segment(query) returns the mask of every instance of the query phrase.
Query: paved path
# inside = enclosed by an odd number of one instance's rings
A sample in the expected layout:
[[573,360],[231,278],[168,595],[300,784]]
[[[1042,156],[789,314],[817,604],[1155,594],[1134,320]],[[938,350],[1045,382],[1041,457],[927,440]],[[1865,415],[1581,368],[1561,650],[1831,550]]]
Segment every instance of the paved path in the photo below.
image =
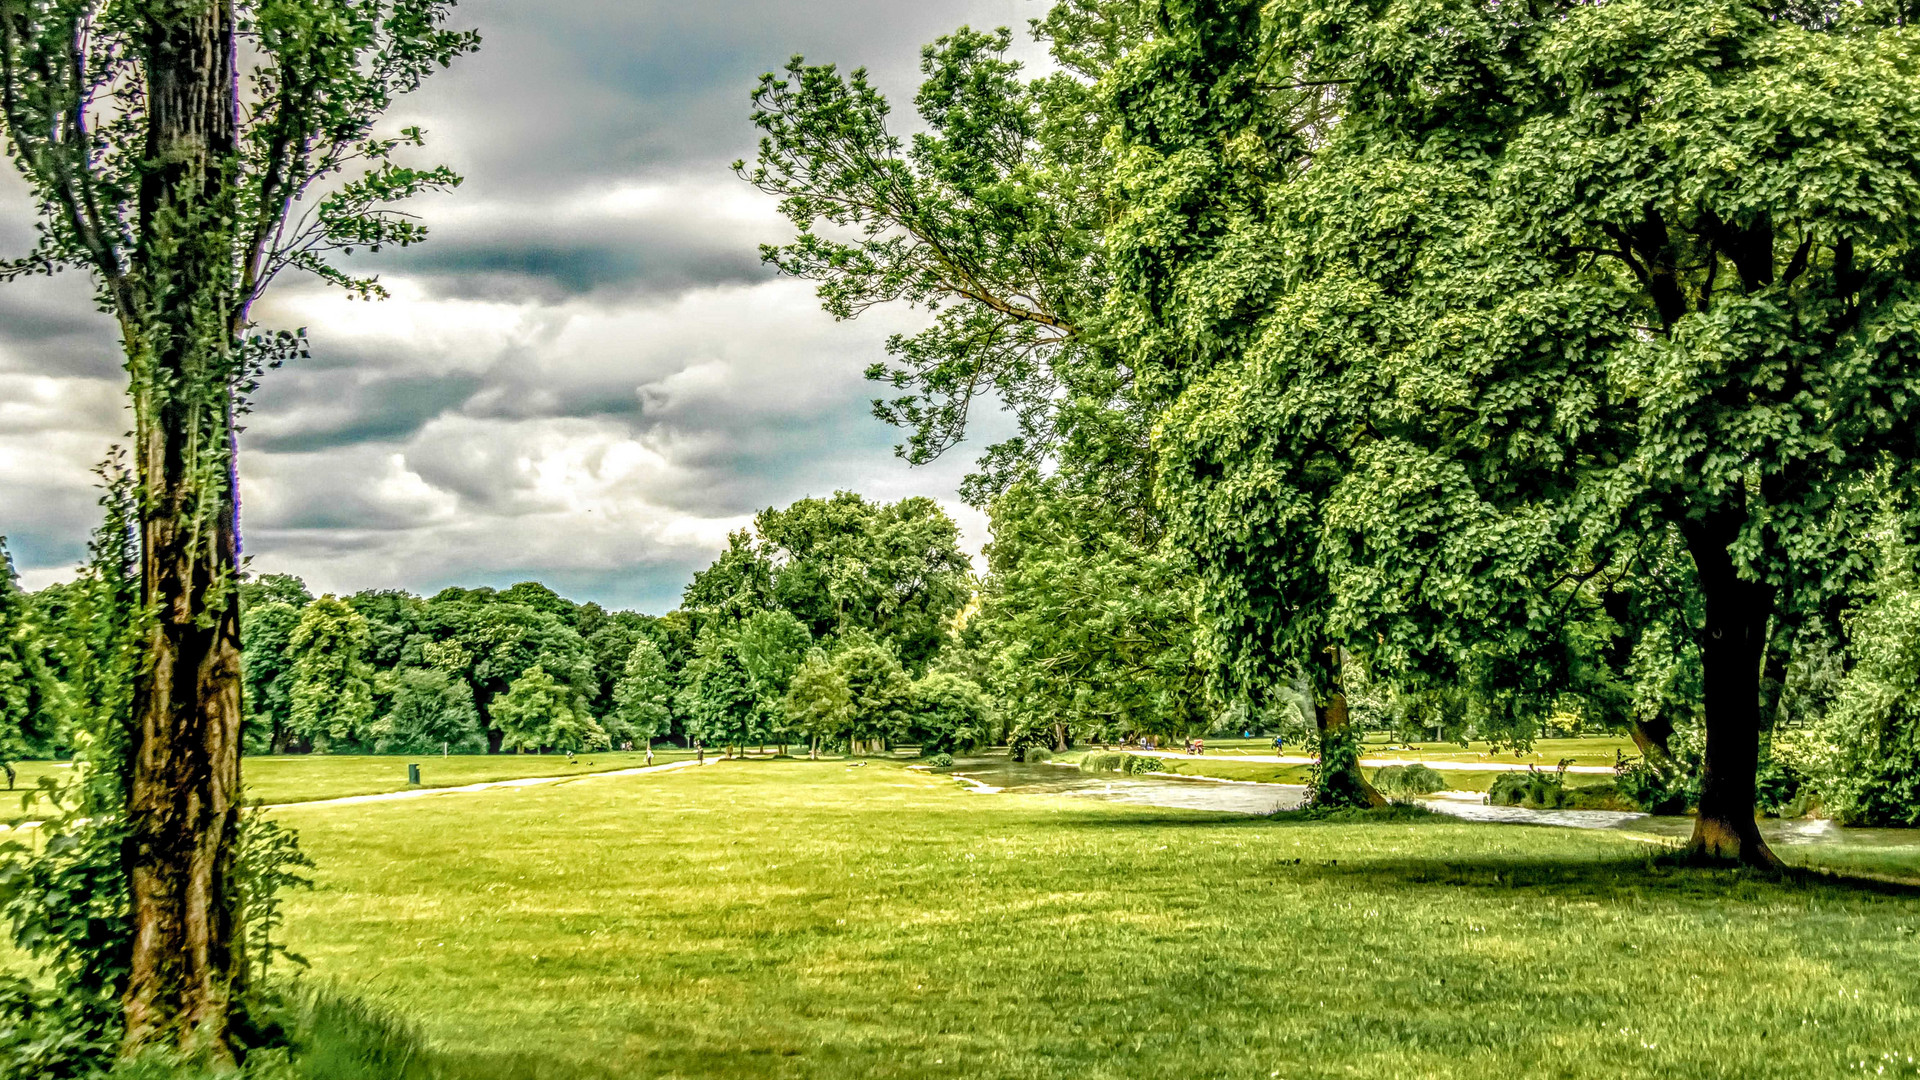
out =
[[692,759],[644,767],[557,776],[520,778],[447,787],[415,788],[391,792],[268,805],[262,808],[270,810],[353,805],[397,801],[449,794],[474,792],[503,788],[518,788],[598,778],[631,776],[656,773],[714,763],[725,759],[716,755],[703,762]]
[[[1359,762],[1366,767],[1403,766],[1421,764],[1438,771],[1525,772],[1531,768],[1546,772],[1557,772],[1557,766],[1506,762],[1473,762],[1367,757]],[[1312,765],[1317,758],[1295,755],[1274,755],[1223,753],[1194,756],[1175,748],[1155,751],[1134,749],[1123,751],[1131,754],[1181,760],[1218,761],[1292,765]],[[1566,771],[1571,774],[1590,775],[1614,775],[1614,767],[1595,765],[1569,765]]]

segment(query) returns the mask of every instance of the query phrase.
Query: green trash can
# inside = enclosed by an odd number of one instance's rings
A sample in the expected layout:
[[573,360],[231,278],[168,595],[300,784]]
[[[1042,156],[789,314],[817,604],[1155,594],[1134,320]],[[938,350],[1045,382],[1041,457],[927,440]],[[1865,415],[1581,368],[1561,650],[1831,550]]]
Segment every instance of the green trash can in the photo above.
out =
[[409,763],[408,768],[408,784],[414,786],[418,786],[421,782],[420,769],[420,765],[416,763]]

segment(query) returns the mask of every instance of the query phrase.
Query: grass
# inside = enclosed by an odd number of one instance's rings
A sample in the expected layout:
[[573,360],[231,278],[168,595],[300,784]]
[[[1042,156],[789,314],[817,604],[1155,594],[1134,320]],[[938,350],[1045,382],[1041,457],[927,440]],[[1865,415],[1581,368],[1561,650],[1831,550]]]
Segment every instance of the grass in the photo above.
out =
[[1910,895],[1661,866],[1648,845],[1622,835],[1414,820],[1343,824],[1239,818],[1054,797],[969,794],[952,780],[881,763],[799,763],[735,763],[673,773],[386,804],[282,810],[320,864],[318,890],[292,899],[293,948],[313,958],[315,973],[403,1009],[462,1072],[553,1077],[1290,1077],[1804,1077],[1848,1074],[1917,1075],[1908,1055],[1920,1055],[1920,985],[1913,980],[1920,902]]
[[[1426,761],[1485,762],[1538,765],[1551,768],[1564,759],[1580,765],[1614,765],[1616,753],[1638,757],[1638,751],[1629,738],[1615,736],[1600,736],[1536,740],[1527,751],[1517,753],[1511,749],[1496,751],[1486,742],[1472,742],[1465,746],[1458,743],[1413,743],[1411,751],[1403,744],[1373,734],[1364,743],[1362,749],[1366,757]],[[1206,756],[1246,754],[1273,755],[1272,739],[1209,739],[1206,743]],[[1290,755],[1309,753],[1311,748],[1290,742],[1283,753]],[[1181,750],[1176,746],[1165,752],[1178,755]]]

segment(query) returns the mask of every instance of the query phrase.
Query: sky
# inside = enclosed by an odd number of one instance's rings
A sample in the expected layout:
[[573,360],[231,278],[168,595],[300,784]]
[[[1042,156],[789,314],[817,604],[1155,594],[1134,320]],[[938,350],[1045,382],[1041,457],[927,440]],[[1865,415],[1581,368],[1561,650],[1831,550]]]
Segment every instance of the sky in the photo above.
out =
[[[958,519],[971,552],[985,541],[985,518],[957,501],[954,490],[990,430],[931,465],[912,469],[891,452],[900,434],[869,415],[876,388],[861,376],[891,333],[921,325],[915,311],[876,311],[842,323],[821,312],[810,283],[778,278],[760,264],[757,245],[791,235],[771,201],[732,175],[730,164],[755,152],[749,95],[758,77],[794,56],[868,69],[909,125],[921,45],[961,25],[1024,27],[1045,5],[1026,0],[462,0],[455,21],[481,30],[484,46],[395,107],[392,120],[425,126],[430,142],[409,163],[451,165],[466,178],[458,191],[413,203],[432,232],[427,244],[356,264],[379,273],[392,299],[368,304],[289,277],[255,313],[266,327],[306,327],[314,355],[267,377],[242,434],[243,539],[252,572],[300,574],[317,593],[543,581],[573,599],[656,612],[675,607],[682,587],[757,510],[847,488],[879,499],[934,496]],[[94,467],[130,426],[116,336],[81,275],[0,284],[0,525],[29,589],[70,576],[99,517]],[[31,242],[32,208],[12,175],[0,180],[0,253],[19,254]]]

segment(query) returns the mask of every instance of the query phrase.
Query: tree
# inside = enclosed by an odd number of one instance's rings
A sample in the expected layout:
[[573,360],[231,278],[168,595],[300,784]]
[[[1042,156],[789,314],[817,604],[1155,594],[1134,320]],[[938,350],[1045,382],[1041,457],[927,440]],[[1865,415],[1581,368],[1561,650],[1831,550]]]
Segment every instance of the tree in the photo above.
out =
[[9,791],[14,787],[15,761],[50,749],[60,736],[63,712],[60,689],[49,673],[44,654],[43,633],[35,624],[27,598],[20,588],[4,538],[0,538],[0,767],[7,774]]
[[843,716],[843,732],[852,752],[868,749],[884,750],[888,742],[904,737],[911,724],[914,705],[912,681],[893,652],[882,643],[869,637],[853,636],[836,650],[833,663],[837,677],[847,689],[847,704]]
[[1823,811],[1843,823],[1904,827],[1920,824],[1920,639],[1920,585],[1905,523],[1888,513],[1875,528],[1878,570],[1870,587],[1870,598],[1847,620],[1853,663],[1840,680],[1833,702],[1803,730],[1775,736],[1776,750],[1784,737],[1794,763],[1805,770],[1821,797]]
[[812,755],[816,756],[821,743],[838,737],[851,728],[851,695],[845,678],[824,648],[811,649],[789,683],[789,689],[782,702],[782,710],[787,728],[809,736]]
[[488,746],[468,684],[439,670],[410,668],[401,670],[380,672],[377,678],[389,707],[370,728],[376,753],[484,753]]
[[641,638],[634,645],[628,656],[614,694],[613,722],[607,725],[610,735],[622,738],[630,738],[646,743],[666,731],[671,721],[673,688],[665,657],[649,639]]
[[272,600],[245,604],[241,621],[241,641],[247,717],[246,736],[250,752],[285,753],[292,735],[290,694],[293,678],[291,639],[301,619],[301,611],[288,603]]
[[977,683],[953,672],[935,671],[913,682],[911,690],[912,704],[905,739],[918,745],[924,757],[939,753],[964,753],[987,743],[991,726],[991,709],[985,694]]
[[142,547],[142,608],[153,613],[134,695],[129,857],[135,947],[125,1004],[126,1046],[172,1045],[229,1060],[228,1027],[241,961],[233,947],[232,843],[238,820],[242,680],[236,595],[235,415],[258,370],[302,350],[297,336],[255,333],[252,307],[281,270],[305,270],[370,297],[379,286],[339,270],[331,255],[420,239],[422,228],[389,204],[456,181],[449,172],[406,169],[393,161],[395,150],[421,141],[417,130],[376,138],[373,126],[392,99],[477,43],[473,35],[442,30],[450,0],[77,0],[55,3],[9,0],[0,6],[0,112],[14,161],[40,201],[40,244],[6,269],[10,277],[74,266],[91,273],[100,307],[119,324],[129,376]]
[[759,727],[784,745],[790,730],[785,723],[783,703],[793,677],[813,644],[805,626],[786,610],[758,612],[739,627],[738,644],[741,661],[750,678],[761,717]]
[[330,596],[315,601],[302,613],[288,641],[292,681],[289,690],[289,730],[322,752],[337,745],[355,745],[364,741],[373,718],[372,673],[364,658],[368,640],[367,621],[342,601]]
[[742,659],[738,637],[734,632],[710,627],[702,632],[694,661],[689,664],[680,697],[680,708],[687,717],[689,734],[705,745],[726,747],[730,756],[734,747],[744,748],[764,735],[763,718],[753,680]]
[[1074,737],[1118,738],[1129,733],[1185,733],[1210,721],[1206,666],[1199,657],[1193,581],[1172,552],[1134,542],[1124,514],[1098,501],[1069,493],[1059,484],[1028,477],[994,501],[991,516],[992,540],[987,549],[989,572],[965,629],[985,657],[985,678],[1006,713],[1013,741],[1036,741],[1063,751]]
[[[1696,598],[1706,765],[1691,850],[1700,858],[1775,864],[1752,819],[1761,721],[1759,676],[1769,631],[1821,617],[1859,567],[1844,539],[1872,510],[1857,499],[1857,477],[1883,467],[1903,485],[1913,478],[1913,225],[1920,200],[1915,81],[1888,8],[1771,12],[1734,3],[1507,6],[1414,2],[1384,21],[1372,6],[1263,7],[1235,1],[1184,6],[1115,87],[1139,212],[1125,242],[1143,340],[1178,369],[1188,415],[1170,420],[1165,444],[1197,550],[1218,569],[1227,603],[1249,619],[1278,602],[1260,586],[1304,552],[1234,547],[1249,528],[1229,507],[1318,517],[1325,536],[1303,550],[1326,578],[1332,624],[1388,672],[1495,671],[1576,625],[1608,636],[1607,602],[1677,568],[1680,590]],[[1318,457],[1274,449],[1275,403],[1319,391],[1334,442]],[[1318,499],[1295,503],[1259,494],[1275,470],[1325,463]]]
[[909,432],[897,454],[922,464],[963,441],[973,409],[989,397],[1013,413],[1020,433],[989,448],[961,490],[978,507],[1027,470],[1061,463],[1090,488],[1145,517],[1148,503],[1147,422],[1127,369],[1114,362],[1097,324],[1110,273],[1101,238],[1116,210],[1106,180],[1113,164],[1104,144],[1103,100],[1095,86],[1145,28],[1148,5],[1134,0],[1069,0],[1034,24],[1035,36],[1049,43],[1055,70],[1031,80],[1006,56],[1013,34],[960,29],[922,50],[923,83],[914,102],[922,130],[907,141],[888,129],[891,106],[859,69],[843,76],[831,65],[808,65],[796,56],[782,74],[765,74],[754,94],[754,121],[764,134],[754,167],[735,163],[741,177],[776,198],[798,234],[787,244],[763,247],[763,258],[785,274],[817,281],[824,309],[844,320],[880,305],[902,303],[935,313],[927,330],[889,339],[890,362],[872,365],[867,377],[900,393],[873,403],[876,416]]
[[556,679],[538,665],[517,678],[495,708],[495,719],[504,735],[502,746],[506,749],[540,751],[547,748],[572,751],[606,748],[609,744],[608,735],[586,712],[579,692],[571,686]]
[[569,686],[584,702],[595,689],[595,672],[584,641],[557,617],[519,604],[457,593],[449,599],[436,598],[427,604],[420,653],[423,664],[456,674],[469,682],[492,748],[501,749],[505,729],[492,715],[493,701],[507,693],[513,682],[535,666]]

